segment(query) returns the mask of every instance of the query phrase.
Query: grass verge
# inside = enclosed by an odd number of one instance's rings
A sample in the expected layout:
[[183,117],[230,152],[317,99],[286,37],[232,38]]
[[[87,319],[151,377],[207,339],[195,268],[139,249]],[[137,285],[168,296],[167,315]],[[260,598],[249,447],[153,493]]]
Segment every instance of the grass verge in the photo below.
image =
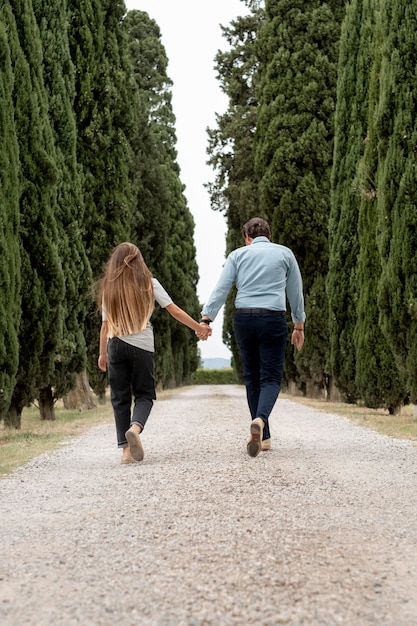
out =
[[[55,409],[55,421],[42,421],[37,407],[32,406],[23,410],[20,430],[4,428],[4,424],[0,421],[0,478],[8,474],[18,467],[22,466],[30,460],[44,453],[58,448],[64,441],[80,435],[92,427],[105,423],[113,423],[113,413],[109,397],[106,397],[106,405],[97,405],[94,409],[84,410],[69,410],[57,405]],[[164,390],[157,393],[158,400],[162,400],[170,397],[176,390]]]
[[394,416],[389,414],[385,409],[371,409],[353,404],[334,402],[330,402],[283,394],[283,397],[301,404],[307,405],[320,411],[344,416],[360,426],[369,428],[381,434],[395,438],[411,440],[417,442],[417,416],[413,405],[404,406],[399,414]]
[[10,429],[0,426],[0,476],[7,474],[40,454],[57,448],[64,441],[81,434],[93,426],[111,421],[113,417],[111,406],[108,401],[106,405],[83,411],[60,408],[56,407],[55,412],[56,417],[55,421],[41,421],[39,411],[36,407],[30,407],[23,410],[20,430]]

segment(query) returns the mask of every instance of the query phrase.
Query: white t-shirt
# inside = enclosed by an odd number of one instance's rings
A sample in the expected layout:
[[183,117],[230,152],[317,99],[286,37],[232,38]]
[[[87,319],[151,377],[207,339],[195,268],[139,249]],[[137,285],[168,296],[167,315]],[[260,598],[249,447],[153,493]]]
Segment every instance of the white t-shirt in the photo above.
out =
[[[149,319],[146,328],[141,332],[133,334],[120,336],[119,339],[131,345],[147,351],[154,352],[154,339],[153,328]],[[156,278],[152,278],[155,300],[163,309],[173,303],[173,301],[169,295]],[[102,321],[107,320],[104,307],[102,309]]]

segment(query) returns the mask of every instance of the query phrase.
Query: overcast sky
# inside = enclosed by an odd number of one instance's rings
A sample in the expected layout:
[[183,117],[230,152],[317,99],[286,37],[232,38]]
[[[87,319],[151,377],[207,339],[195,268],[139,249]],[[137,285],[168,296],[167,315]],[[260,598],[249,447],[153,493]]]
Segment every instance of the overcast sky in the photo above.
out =
[[[168,74],[173,82],[173,109],[176,119],[178,162],[181,169],[181,180],[186,187],[185,193],[189,208],[195,220],[195,241],[200,278],[198,289],[199,300],[204,304],[215,285],[225,259],[225,220],[222,214],[211,210],[208,194],[203,185],[214,178],[213,170],[206,165],[207,157],[206,151],[208,140],[206,127],[215,128],[215,113],[223,113],[227,107],[227,98],[221,91],[214,68],[214,59],[218,50],[225,50],[228,44],[221,34],[220,25],[228,26],[237,16],[249,14],[243,0],[210,0],[206,2],[194,0],[126,0],[127,10],[135,9],[147,12],[159,25],[163,44],[169,60]],[[219,357],[230,358],[230,351],[222,342],[223,308],[212,326],[214,335],[205,342],[198,342],[203,358]]]

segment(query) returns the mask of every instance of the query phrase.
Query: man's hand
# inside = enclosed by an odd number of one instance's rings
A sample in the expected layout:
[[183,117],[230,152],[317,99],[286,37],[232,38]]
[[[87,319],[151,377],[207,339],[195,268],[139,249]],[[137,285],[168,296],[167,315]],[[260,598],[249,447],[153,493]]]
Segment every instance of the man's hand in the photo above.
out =
[[304,341],[304,332],[305,331],[301,330],[294,329],[291,338],[291,345],[295,345],[295,346],[299,352],[300,351],[303,345]]
[[212,331],[211,327],[207,324],[204,323],[200,323],[200,330],[195,333],[198,338],[203,341],[207,340],[208,337],[212,335]]

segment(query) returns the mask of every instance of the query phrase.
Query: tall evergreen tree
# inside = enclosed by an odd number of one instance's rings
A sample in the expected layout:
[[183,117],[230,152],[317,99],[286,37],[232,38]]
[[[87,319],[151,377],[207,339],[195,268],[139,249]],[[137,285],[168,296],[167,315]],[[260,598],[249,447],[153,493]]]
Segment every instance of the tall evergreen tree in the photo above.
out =
[[68,36],[68,22],[66,1],[58,0],[33,0],[33,6],[39,27],[43,52],[44,80],[49,102],[49,118],[53,128],[56,150],[56,166],[59,171],[55,212],[55,217],[59,233],[58,248],[65,279],[65,303],[63,334],[57,346],[51,365],[49,384],[39,390],[39,403],[43,417],[53,419],[54,400],[64,395],[74,386],[76,373],[82,372],[86,365],[86,348],[84,336],[84,328],[87,309],[87,291],[91,285],[91,275],[82,237],[82,226],[84,218],[81,176],[77,168],[76,155],[76,127],[73,105],[75,90],[74,70],[70,56]]
[[286,375],[290,380],[300,378],[304,385],[320,389],[327,385],[328,333],[325,312],[327,308],[324,281],[328,265],[328,249],[327,230],[330,200],[330,178],[333,148],[338,46],[345,5],[345,0],[266,0],[266,20],[260,32],[258,48],[260,66],[259,105],[255,158],[256,170],[260,180],[260,208],[272,225],[273,240],[291,247],[297,258],[303,275],[308,329],[304,349],[296,358],[296,371],[293,366],[292,351],[288,354],[286,362]]
[[20,305],[21,301],[20,284],[19,219],[19,189],[20,177],[18,142],[14,117],[14,103],[13,99],[14,79],[11,58],[10,46],[18,47],[17,32],[11,32],[10,6],[0,8],[0,176],[0,420],[6,416],[9,407],[17,373],[19,350],[18,335],[20,320]]
[[[197,295],[198,269],[196,261],[196,252],[194,242],[194,221],[188,209],[184,195],[184,188],[176,171],[173,162],[170,173],[170,195],[169,218],[170,230],[165,253],[167,272],[163,280],[175,303],[190,314],[195,319],[199,319],[201,307]],[[189,329],[163,312],[169,323],[169,334],[166,338],[160,335],[156,326],[156,350],[162,354],[167,350],[167,341],[171,347],[172,355],[173,377],[161,380],[167,386],[175,386],[190,382],[192,373],[197,369],[199,362],[196,336]]]
[[[378,284],[381,274],[381,265],[377,242],[378,204],[378,192],[377,167],[378,161],[376,136],[374,122],[379,96],[379,82],[381,74],[381,49],[382,45],[381,28],[378,8],[379,0],[364,0],[363,5],[365,20],[368,24],[368,32],[372,37],[371,47],[374,58],[370,71],[368,102],[368,127],[364,153],[358,164],[358,180],[360,188],[360,197],[358,227],[358,238],[359,248],[356,277],[357,300],[356,321],[354,332],[356,363],[356,383],[361,401],[367,406],[373,408],[385,407],[391,413],[396,413],[403,403],[406,395],[405,386],[395,363],[392,352],[379,326],[378,293]],[[363,41],[362,46],[370,42]]]
[[128,35],[129,51],[133,75],[137,88],[137,99],[135,111],[136,121],[135,132],[130,138],[133,154],[133,165],[136,209],[132,225],[132,236],[137,242],[147,262],[153,271],[158,271],[160,265],[163,261],[169,230],[167,215],[170,193],[166,178],[164,163],[161,153],[161,133],[168,124],[167,132],[172,132],[174,123],[172,116],[170,90],[173,83],[166,74],[168,60],[160,41],[161,35],[159,27],[144,11],[129,11],[123,23]]
[[[211,208],[225,213],[227,227],[226,248],[226,255],[243,244],[241,228],[246,221],[259,213],[258,202],[258,187],[254,169],[254,136],[256,127],[258,106],[256,95],[256,80],[258,68],[258,62],[256,54],[256,43],[257,33],[264,15],[260,2],[246,2],[250,9],[250,13],[233,21],[229,27],[221,27],[229,49],[216,55],[216,68],[222,89],[228,97],[229,102],[227,110],[223,115],[216,115],[217,128],[208,129],[209,142],[207,150],[209,157],[208,163],[215,171],[215,181],[207,185],[210,194]],[[233,325],[235,289],[229,293],[225,306],[223,333],[223,340],[232,352],[233,364],[238,379],[242,380],[242,369],[239,350],[234,335]]]
[[55,219],[56,198],[59,173],[55,165],[56,157],[53,132],[50,124],[47,93],[44,87],[42,46],[31,0],[15,0],[11,4],[7,0],[5,4],[11,19],[10,29],[17,32],[24,59],[18,49],[12,46],[12,63],[15,69],[14,103],[16,128],[20,149],[20,159],[22,178],[22,190],[20,196],[20,245],[22,290],[21,319],[19,330],[19,365],[7,420],[9,424],[19,427],[22,408],[37,397],[37,390],[47,385],[57,346],[62,338],[63,320],[64,279],[58,248],[58,231]]
[[[134,130],[134,96],[136,88],[130,79],[131,68],[128,56],[126,36],[122,23],[126,9],[124,1],[102,0],[68,0],[70,49],[72,60],[76,68],[74,109],[77,126],[77,160],[82,169],[85,208],[84,229],[84,243],[94,280],[100,275],[112,248],[119,243],[130,239],[132,216],[135,205],[132,178],[132,152],[129,139]],[[103,395],[108,380],[97,368],[100,321],[95,302],[91,300],[86,322],[86,336],[89,380],[96,393]]]
[[329,304],[330,358],[330,369],[336,385],[345,400],[352,402],[358,400],[359,394],[356,384],[356,354],[354,337],[357,315],[357,261],[359,252],[358,229],[360,198],[360,181],[358,177],[358,163],[362,157],[366,143],[368,118],[368,102],[370,71],[373,61],[373,51],[374,19],[364,9],[364,0],[353,0],[347,8],[341,32],[335,123],[335,140],[331,184],[332,196],[329,226],[329,269],[326,285]]
[[394,3],[381,0],[382,32],[383,42],[380,88],[380,99],[376,119],[379,162],[378,173],[379,245],[383,269],[379,287],[380,320],[384,333],[395,356],[398,367],[407,378],[411,401],[417,402],[417,274],[416,267],[417,245],[417,184],[415,166],[417,139],[417,96],[414,86],[415,80],[417,29],[417,6],[404,0]]
[[[135,171],[140,174],[137,181],[137,213],[132,225],[132,234],[139,245],[151,270],[171,295],[176,303],[194,317],[199,315],[199,306],[196,290],[198,275],[193,238],[194,222],[187,206],[177,160],[175,126],[175,117],[172,109],[171,94],[172,82],[167,74],[168,60],[163,46],[159,27],[145,12],[132,11],[127,14],[124,24],[128,32],[130,44],[130,56],[139,96],[137,113],[140,133],[133,138],[132,145],[135,156]],[[165,386],[171,386],[187,382],[198,364],[196,338],[184,327],[163,312],[156,310],[153,317],[155,333],[155,372],[157,380]]]

